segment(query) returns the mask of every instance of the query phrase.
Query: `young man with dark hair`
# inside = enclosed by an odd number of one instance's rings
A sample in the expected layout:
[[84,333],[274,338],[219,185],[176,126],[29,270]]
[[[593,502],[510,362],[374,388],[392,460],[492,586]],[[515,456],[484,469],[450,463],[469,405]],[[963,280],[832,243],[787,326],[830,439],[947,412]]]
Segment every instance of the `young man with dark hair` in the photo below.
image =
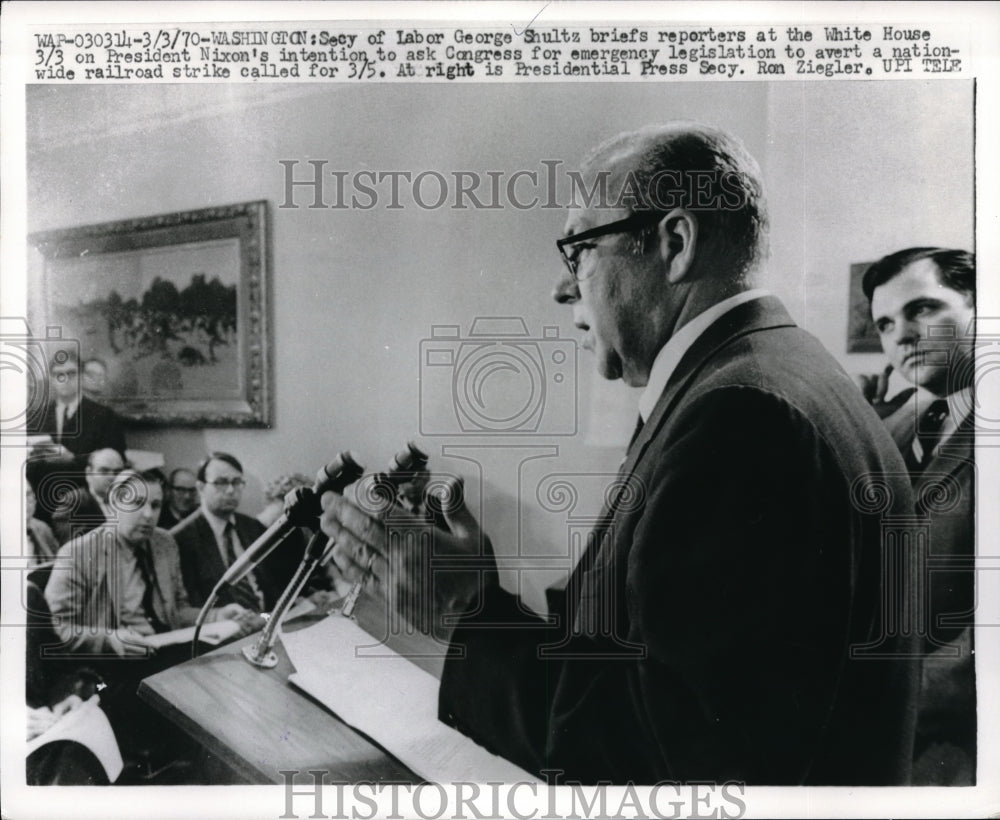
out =
[[920,592],[927,626],[915,748],[914,783],[932,785],[972,785],[976,778],[977,713],[972,621],[975,607],[974,571],[970,566],[975,557],[974,350],[976,277],[974,256],[966,251],[933,247],[916,247],[890,254],[872,265],[863,278],[863,291],[870,301],[872,318],[891,366],[913,385],[899,409],[884,418],[912,474],[917,516],[928,525],[927,557],[935,566],[926,570]]
[[[245,483],[242,464],[236,457],[224,452],[213,452],[201,462],[196,472],[200,506],[198,513],[187,518],[170,531],[179,544],[184,580],[193,603],[199,606],[203,604],[227,569],[266,529],[254,518],[238,512]],[[285,543],[237,584],[220,591],[220,601],[234,601],[255,612],[270,611],[293,574],[303,554],[304,544],[298,533],[293,533]]]

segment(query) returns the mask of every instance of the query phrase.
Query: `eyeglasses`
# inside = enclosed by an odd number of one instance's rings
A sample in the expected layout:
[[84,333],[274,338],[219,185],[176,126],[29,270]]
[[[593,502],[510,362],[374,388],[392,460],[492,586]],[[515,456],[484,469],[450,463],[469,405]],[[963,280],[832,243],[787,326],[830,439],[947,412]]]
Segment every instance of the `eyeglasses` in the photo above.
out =
[[570,274],[575,282],[581,281],[578,271],[579,260],[577,255],[567,251],[568,247],[604,236],[619,233],[624,233],[652,224],[664,215],[658,211],[643,211],[622,219],[575,234],[560,238],[556,240],[557,247]]
[[223,491],[229,488],[236,490],[240,490],[246,485],[246,481],[241,478],[235,478],[230,480],[226,479],[218,479],[208,483],[219,491]]
[[[170,489],[175,492],[188,494],[192,494],[196,492],[196,487],[186,487],[171,485]],[[212,484],[217,486],[216,481]]]

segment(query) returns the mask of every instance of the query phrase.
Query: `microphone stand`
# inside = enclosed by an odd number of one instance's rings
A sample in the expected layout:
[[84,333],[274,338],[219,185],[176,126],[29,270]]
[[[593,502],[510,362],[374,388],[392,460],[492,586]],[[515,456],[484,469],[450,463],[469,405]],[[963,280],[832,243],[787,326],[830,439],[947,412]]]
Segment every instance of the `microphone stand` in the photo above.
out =
[[[242,654],[251,664],[260,668],[273,668],[277,663],[277,656],[272,650],[279,625],[291,605],[314,570],[321,564],[327,553],[327,537],[318,527],[319,507],[319,495],[313,492],[315,515],[311,516],[307,525],[315,530],[299,566],[278,600],[263,630],[254,645],[243,647]],[[329,490],[340,492],[362,475],[363,469],[345,452],[340,457],[340,467],[334,471],[328,470],[329,475],[322,487],[323,493]]]
[[266,542],[269,536],[285,529],[276,542],[244,567],[242,571],[230,579],[224,574],[212,591],[199,613],[192,642],[192,658],[197,657],[199,635],[206,618],[223,586],[237,583],[290,535],[297,526],[304,526],[318,532],[309,543],[309,548],[293,579],[298,585],[291,596],[286,599],[291,584],[281,596],[272,617],[275,622],[279,620],[311,572],[322,557],[322,550],[304,576],[298,579],[309,557],[319,548],[312,545],[319,535],[318,519],[321,514],[320,497],[328,490],[339,492],[362,475],[364,469],[358,465],[350,453],[344,452],[318,472],[316,482],[312,488],[302,487],[293,489],[285,498],[285,513],[260,537]]
[[272,650],[278,626],[292,603],[296,598],[307,580],[325,556],[327,537],[321,532],[317,532],[311,537],[305,556],[276,604],[265,627],[254,645],[243,647],[242,654],[251,664],[263,668],[272,668],[277,665],[277,656]]

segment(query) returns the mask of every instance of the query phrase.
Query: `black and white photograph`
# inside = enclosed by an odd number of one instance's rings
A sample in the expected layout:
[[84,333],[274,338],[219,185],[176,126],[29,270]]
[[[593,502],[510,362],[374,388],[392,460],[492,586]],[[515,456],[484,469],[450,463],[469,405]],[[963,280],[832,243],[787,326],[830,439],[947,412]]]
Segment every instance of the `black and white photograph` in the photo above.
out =
[[994,196],[999,4],[483,4],[86,4],[4,4],[2,369],[3,783],[9,817],[517,817],[990,816],[1000,810],[1000,601],[997,497],[1000,333]]

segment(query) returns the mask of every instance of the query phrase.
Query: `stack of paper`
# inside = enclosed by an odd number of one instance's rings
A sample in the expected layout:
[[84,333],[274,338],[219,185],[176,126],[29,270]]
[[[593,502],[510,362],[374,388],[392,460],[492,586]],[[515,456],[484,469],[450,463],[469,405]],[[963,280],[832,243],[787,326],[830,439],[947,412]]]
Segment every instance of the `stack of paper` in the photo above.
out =
[[419,776],[434,782],[536,782],[536,778],[508,761],[493,754],[437,719],[438,681],[432,675],[384,647],[379,654],[355,650],[362,647],[370,648],[378,642],[349,618],[333,614],[311,627],[282,635],[282,642],[297,671],[288,679],[315,698],[345,722],[372,738]]

